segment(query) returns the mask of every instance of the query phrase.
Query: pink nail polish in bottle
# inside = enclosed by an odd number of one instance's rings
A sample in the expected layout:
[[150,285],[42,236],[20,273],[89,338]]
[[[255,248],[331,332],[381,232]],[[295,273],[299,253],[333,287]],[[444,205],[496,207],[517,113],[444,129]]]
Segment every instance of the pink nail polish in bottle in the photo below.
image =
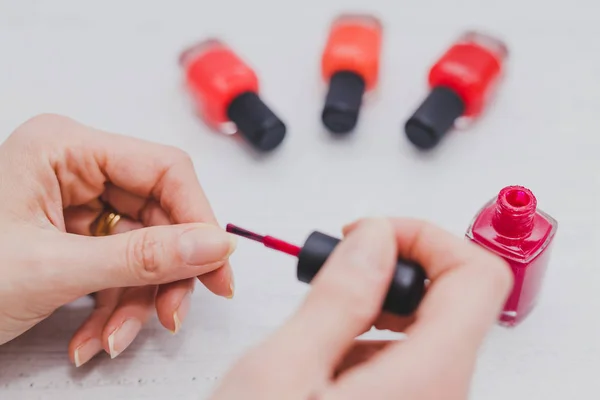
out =
[[533,193],[529,189],[519,186],[509,186],[502,189],[497,197],[488,202],[478,213],[474,219],[466,234],[468,239],[501,257],[509,263],[514,275],[514,285],[499,319],[499,323],[506,326],[515,326],[525,319],[535,306],[539,295],[547,266],[549,262],[553,240],[555,236],[558,224],[554,218],[537,208],[537,201]]

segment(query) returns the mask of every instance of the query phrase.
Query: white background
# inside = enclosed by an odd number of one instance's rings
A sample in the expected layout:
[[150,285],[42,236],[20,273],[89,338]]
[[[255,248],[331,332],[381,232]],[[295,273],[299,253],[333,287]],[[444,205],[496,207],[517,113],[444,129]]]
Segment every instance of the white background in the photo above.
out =
[[[323,0],[311,3],[273,0],[233,1],[181,1],[105,0],[101,2],[1,0],[0,7],[0,133],[2,140],[27,118],[42,112],[61,113],[98,128],[183,147],[193,156],[202,183],[221,222],[232,222],[301,243],[314,228],[338,235],[341,225],[363,215],[398,215],[423,217],[461,236],[479,207],[507,184],[528,185],[538,197],[540,207],[559,221],[559,231],[541,302],[529,319],[515,330],[494,329],[484,347],[473,385],[473,400],[598,398],[600,353],[599,187],[600,117],[600,27],[593,2],[497,1],[470,0],[368,1]],[[162,398],[193,399],[206,397],[218,379],[241,353],[285,321],[302,299],[308,288],[295,280],[295,260],[241,240],[232,261],[236,279],[236,298],[230,302],[198,289],[182,332],[174,337],[153,321],[127,351],[113,361],[104,355],[77,370],[68,362],[67,346],[70,336],[89,311],[86,304],[74,310],[64,309],[20,339],[0,348],[0,399]],[[259,160],[230,138],[210,133],[196,117],[182,87],[177,58],[181,49],[208,35],[220,35],[257,69],[262,79],[263,97],[288,125],[288,136],[279,151]],[[495,104],[477,126],[467,131],[450,133],[436,151],[422,156],[405,139],[400,126],[426,94],[425,80],[428,67],[463,29],[479,27],[502,36],[511,49],[509,72]],[[319,59],[330,19],[339,11],[373,11],[381,15],[386,26],[379,97],[364,107],[357,131],[345,140],[332,140],[322,129],[319,116],[324,94],[319,79]]]

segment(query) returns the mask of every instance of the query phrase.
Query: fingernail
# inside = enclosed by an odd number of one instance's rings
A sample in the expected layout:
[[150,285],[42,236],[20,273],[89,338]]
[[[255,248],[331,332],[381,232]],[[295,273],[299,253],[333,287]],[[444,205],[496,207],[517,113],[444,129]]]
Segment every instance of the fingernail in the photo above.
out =
[[226,256],[227,257],[228,257],[234,252],[237,247],[238,240],[237,236],[230,234],[228,234],[229,238],[230,244],[229,250]]
[[362,220],[356,220],[352,222],[347,224],[342,227],[342,233],[345,235],[352,229],[356,227],[360,222]]
[[185,232],[180,238],[179,243],[181,255],[183,259],[187,264],[194,265],[204,265],[220,261],[225,259],[232,254],[236,247],[237,242],[234,236],[216,227],[207,226],[198,228]]
[[348,236],[347,240],[356,243],[360,242],[361,246],[353,246],[347,245],[347,257],[354,260],[353,265],[363,268],[371,269],[375,267],[379,269],[386,269],[386,263],[382,263],[382,258],[386,251],[385,241],[380,240],[388,228],[391,235],[391,228],[386,220],[380,219],[369,219],[361,222]]
[[228,299],[232,299],[234,297],[235,287],[233,275],[231,276],[230,289],[230,294],[227,296],[225,297]]
[[80,367],[82,365],[86,363],[102,350],[102,346],[100,340],[93,338],[86,341],[75,350],[74,355],[74,362],[76,367]]
[[142,327],[142,325],[140,321],[136,319],[128,319],[116,330],[108,337],[109,350],[111,359],[115,358],[125,350],[133,341],[138,334]]
[[181,302],[177,310],[174,312],[173,317],[175,327],[172,333],[175,334],[180,330],[182,323],[185,319],[189,311],[191,304],[191,292],[188,292],[184,297]]

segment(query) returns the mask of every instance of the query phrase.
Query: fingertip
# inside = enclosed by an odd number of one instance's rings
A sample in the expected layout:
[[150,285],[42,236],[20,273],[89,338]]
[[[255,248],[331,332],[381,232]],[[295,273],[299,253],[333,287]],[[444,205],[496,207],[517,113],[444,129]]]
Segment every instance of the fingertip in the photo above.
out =
[[103,325],[106,319],[106,316],[98,312],[93,312],[89,317],[73,336],[69,343],[68,350],[69,360],[77,367],[79,367],[86,363],[103,350],[100,338],[101,336]]
[[[135,340],[142,328],[143,322],[134,316],[126,319],[119,325],[115,328],[115,322],[109,323],[103,333],[105,345],[108,347],[108,352],[111,358],[114,359],[130,346],[133,341]],[[121,315],[120,317],[117,319],[121,319]]]
[[504,298],[508,297],[509,294],[513,287],[514,283],[514,274],[509,264],[504,260],[497,256],[493,256],[494,260],[492,260],[489,264],[486,272],[490,275],[490,279],[492,280],[494,288],[504,294]]
[[231,267],[228,260],[222,267],[197,277],[202,282],[204,286],[214,294],[220,296],[230,299],[234,296],[235,287],[232,268]]
[[102,339],[102,332],[116,305],[123,289],[115,288],[96,293],[96,307],[84,323],[79,328],[75,333],[69,343],[68,352],[70,361],[77,367],[86,363],[103,350]]
[[157,286],[143,286],[145,287],[128,288],[123,294],[119,303],[103,329],[102,336],[102,343],[103,347],[109,354],[112,359],[121,354],[135,339],[151,315],[155,301]]
[[362,219],[355,224],[353,229],[347,233],[345,240],[351,239],[352,241],[356,241],[355,246],[356,247],[360,241],[361,246],[370,246],[366,243],[371,243],[371,246],[378,246],[386,252],[393,252],[395,256],[397,249],[393,226],[388,219],[372,217]]
[[514,284],[514,274],[508,262],[501,257],[474,243],[470,241],[463,242],[467,247],[468,251],[471,251],[473,255],[470,262],[464,264],[471,265],[478,270],[479,273],[485,275],[481,278],[490,281],[493,288],[505,294],[506,298],[512,289]]
[[74,349],[71,361],[73,362],[76,367],[79,367],[91,360],[94,357],[103,350],[102,345],[100,339],[96,338],[90,338],[78,346]]
[[342,227],[342,234],[345,236],[350,232],[355,229],[358,224],[359,224],[361,220],[359,219],[360,220],[356,220],[347,224]]
[[161,285],[156,297],[156,308],[158,319],[163,326],[172,333],[175,334],[180,330],[183,324],[191,306],[191,296],[194,290],[195,278],[185,280],[171,283],[172,284]]
[[184,296],[173,315],[174,327],[173,334],[177,334],[180,330],[188,314],[191,307],[191,292],[187,292]]
[[193,225],[181,232],[178,241],[178,247],[181,258],[187,265],[197,266],[213,264],[219,262],[225,262],[235,250],[237,245],[237,237],[228,233],[221,228],[210,224],[199,223]]

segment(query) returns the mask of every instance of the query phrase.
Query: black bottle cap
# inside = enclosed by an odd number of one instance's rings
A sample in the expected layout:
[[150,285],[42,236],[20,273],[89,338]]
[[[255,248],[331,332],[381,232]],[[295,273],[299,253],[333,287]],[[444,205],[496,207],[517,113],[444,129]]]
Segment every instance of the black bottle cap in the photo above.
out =
[[[383,305],[383,310],[398,315],[410,315],[415,311],[423,297],[425,292],[425,286],[426,274],[422,267],[416,264],[402,260],[398,260],[391,284]],[[317,232],[313,232],[307,239],[298,257],[297,276],[300,281],[306,283],[310,283],[317,274],[331,253],[340,241],[339,239]]]
[[405,125],[405,132],[409,140],[416,146],[421,149],[430,149],[436,146],[441,139],[452,127],[457,119],[464,113],[465,107],[464,103],[457,93],[447,87],[440,86],[434,87],[426,99],[409,119]]
[[227,117],[236,124],[239,134],[243,136],[254,148],[260,151],[267,152],[276,148],[284,139],[286,132],[286,126],[264,103],[256,93],[252,92],[245,92],[236,97],[230,104],[227,110]]
[[356,126],[365,88],[365,83],[362,77],[355,73],[347,71],[341,71],[336,73],[331,77],[322,115],[323,124],[333,133],[340,134],[347,133],[353,130]]

